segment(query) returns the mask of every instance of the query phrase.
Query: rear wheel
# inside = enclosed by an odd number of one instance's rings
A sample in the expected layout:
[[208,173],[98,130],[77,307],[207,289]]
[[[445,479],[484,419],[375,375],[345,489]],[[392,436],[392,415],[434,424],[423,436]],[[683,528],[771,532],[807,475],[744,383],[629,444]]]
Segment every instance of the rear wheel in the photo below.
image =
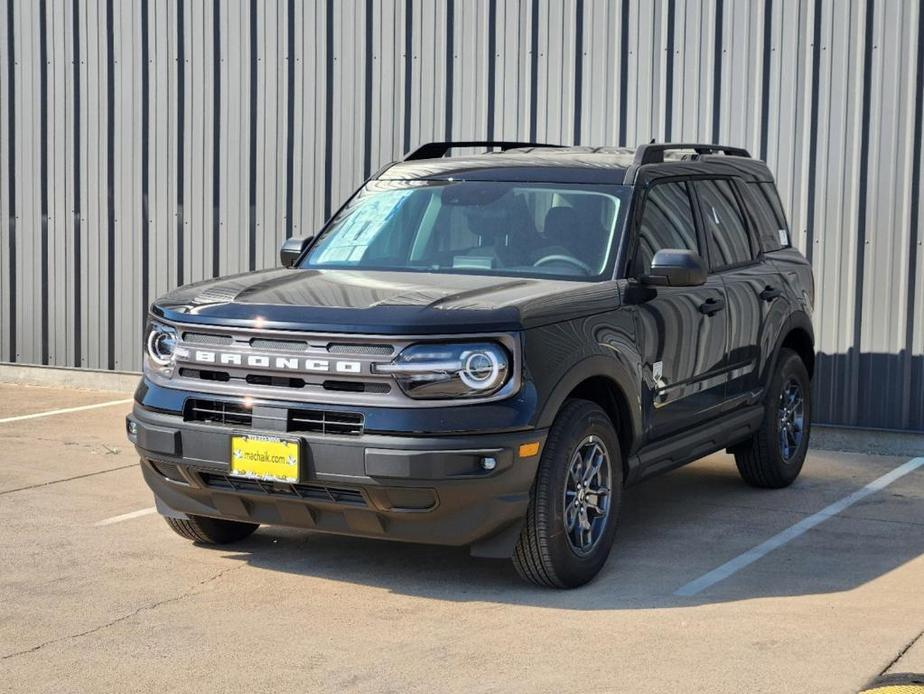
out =
[[811,385],[806,367],[797,353],[785,348],[780,351],[777,371],[771,379],[767,392],[765,417],[760,430],[748,441],[733,449],[738,469],[743,479],[752,486],[763,488],[781,488],[790,485],[798,476],[804,463],[808,447],[811,418]]
[[165,517],[168,526],[181,536],[198,544],[225,544],[240,541],[251,535],[260,526],[256,524],[191,515],[184,519]]
[[604,565],[611,548],[621,501],[623,471],[618,439],[608,416],[598,405],[584,400],[570,400],[564,405],[550,431],[534,484],[526,521],[513,556],[514,565],[521,577],[538,585],[561,588],[577,587],[590,581]]

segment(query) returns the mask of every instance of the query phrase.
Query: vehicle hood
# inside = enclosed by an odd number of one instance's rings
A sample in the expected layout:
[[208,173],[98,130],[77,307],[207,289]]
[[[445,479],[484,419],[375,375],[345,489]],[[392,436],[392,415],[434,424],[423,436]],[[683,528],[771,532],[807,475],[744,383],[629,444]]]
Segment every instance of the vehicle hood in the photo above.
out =
[[471,275],[342,270],[274,269],[216,279],[183,286],[155,301],[151,313],[177,322],[298,330],[382,334],[430,334],[520,330],[612,309],[620,303],[616,282],[586,282]]

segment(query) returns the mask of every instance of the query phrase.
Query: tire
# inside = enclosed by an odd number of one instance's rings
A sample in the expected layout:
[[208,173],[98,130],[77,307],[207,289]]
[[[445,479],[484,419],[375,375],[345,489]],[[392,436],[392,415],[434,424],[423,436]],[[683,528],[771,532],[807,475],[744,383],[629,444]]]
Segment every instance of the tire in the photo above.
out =
[[[751,439],[733,449],[739,473],[747,484],[760,488],[775,489],[787,487],[797,478],[803,466],[808,447],[811,424],[811,383],[804,363],[797,353],[785,348],[780,351],[777,369],[770,380],[765,401],[765,417],[760,429]],[[795,383],[802,396],[801,414],[798,418],[793,415],[786,416],[782,413],[783,399],[789,400],[790,388]],[[788,453],[783,439],[788,423],[800,418],[802,423],[797,428],[801,430],[797,445],[792,437],[787,438]]]
[[[612,545],[622,498],[623,471],[622,458],[616,433],[607,414],[596,404],[583,400],[569,400],[563,405],[549,433],[532,490],[525,523],[513,555],[514,566],[522,578],[539,586],[559,588],[574,588],[587,583],[597,575],[607,559]],[[592,460],[590,467],[599,459],[595,446],[602,448],[604,464],[599,465],[600,472],[591,478],[583,493],[576,491],[578,478],[586,479],[580,474],[572,475],[572,464],[578,465],[576,472],[585,471],[584,460]],[[605,487],[610,491],[605,496],[587,492]],[[573,521],[571,532],[566,524],[566,518]],[[585,452],[585,458],[577,460],[578,451]],[[605,503],[605,516],[592,509],[602,509]],[[584,516],[580,510],[584,502],[590,505],[584,507]]]
[[260,525],[256,524],[191,515],[184,519],[163,517],[170,528],[179,535],[197,544],[208,545],[233,543],[244,539],[251,535]]

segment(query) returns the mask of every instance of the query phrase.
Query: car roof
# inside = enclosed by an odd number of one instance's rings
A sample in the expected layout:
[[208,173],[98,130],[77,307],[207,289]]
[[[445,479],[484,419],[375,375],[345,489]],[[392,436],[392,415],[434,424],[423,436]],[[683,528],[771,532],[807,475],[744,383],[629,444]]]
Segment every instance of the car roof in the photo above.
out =
[[[373,178],[379,180],[457,180],[490,181],[644,185],[655,179],[676,176],[736,176],[750,181],[773,182],[773,176],[764,162],[750,158],[745,150],[727,147],[731,154],[712,152],[723,147],[714,145],[642,145],[638,147],[540,146],[509,147],[497,152],[466,153],[459,156],[447,157],[429,155],[450,149],[456,143],[431,143],[420,148],[403,161],[384,166]],[[415,156],[419,151],[424,157]]]

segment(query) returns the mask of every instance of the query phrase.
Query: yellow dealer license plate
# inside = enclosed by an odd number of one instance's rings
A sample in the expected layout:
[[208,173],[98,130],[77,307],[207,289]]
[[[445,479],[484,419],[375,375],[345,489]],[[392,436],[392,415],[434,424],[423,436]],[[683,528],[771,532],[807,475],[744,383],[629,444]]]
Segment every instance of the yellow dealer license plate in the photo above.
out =
[[292,440],[260,435],[244,435],[231,437],[231,456],[230,471],[232,475],[264,480],[294,483],[299,481],[299,443]]

